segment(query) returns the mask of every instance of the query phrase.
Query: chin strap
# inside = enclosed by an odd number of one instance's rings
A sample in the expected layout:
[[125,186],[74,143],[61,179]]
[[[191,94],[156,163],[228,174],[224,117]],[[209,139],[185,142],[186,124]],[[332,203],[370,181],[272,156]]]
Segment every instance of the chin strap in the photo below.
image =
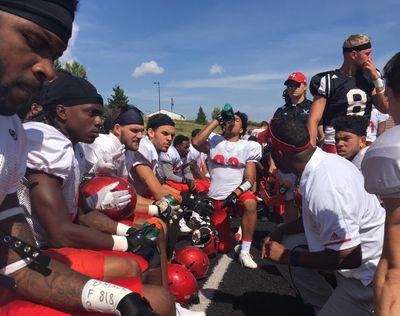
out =
[[46,276],[50,274],[51,270],[48,267],[50,261],[50,257],[42,252],[37,248],[19,239],[12,236],[4,231],[0,230],[0,243],[6,247],[14,251],[23,259],[29,259],[33,261],[29,264],[29,268],[30,268]]

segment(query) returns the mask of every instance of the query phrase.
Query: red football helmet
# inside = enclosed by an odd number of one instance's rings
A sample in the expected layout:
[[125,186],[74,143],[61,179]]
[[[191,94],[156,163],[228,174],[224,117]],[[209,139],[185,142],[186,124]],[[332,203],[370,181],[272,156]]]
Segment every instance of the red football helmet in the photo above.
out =
[[217,253],[218,251],[219,239],[216,231],[207,226],[203,226],[198,229],[194,230],[192,236],[192,242],[193,246],[197,247],[203,250],[208,257],[214,257]]
[[131,218],[135,208],[137,200],[137,196],[134,187],[125,180],[121,178],[114,177],[108,176],[96,176],[84,184],[81,189],[84,196],[86,197],[91,196],[95,194],[104,187],[115,182],[119,182],[118,186],[112,191],[124,190],[128,190],[131,196],[131,200],[129,204],[125,208],[121,210],[115,209],[110,209],[100,210],[114,220],[121,220]]
[[197,283],[195,278],[191,272],[185,267],[179,264],[168,263],[168,282],[169,288],[171,292],[174,296],[177,302],[181,304],[188,304],[193,297],[197,289]]
[[208,257],[204,251],[199,248],[192,246],[185,246],[176,250],[175,257],[174,261],[184,266],[189,269],[197,280],[205,277],[209,267],[209,261]]

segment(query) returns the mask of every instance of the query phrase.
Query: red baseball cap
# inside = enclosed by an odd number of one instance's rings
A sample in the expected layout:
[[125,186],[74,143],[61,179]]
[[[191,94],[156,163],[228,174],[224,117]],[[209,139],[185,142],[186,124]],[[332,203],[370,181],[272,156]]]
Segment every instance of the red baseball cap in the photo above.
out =
[[306,83],[307,81],[306,76],[301,72],[294,72],[290,74],[288,78],[284,83],[284,85],[287,85],[290,81],[294,81],[300,83]]

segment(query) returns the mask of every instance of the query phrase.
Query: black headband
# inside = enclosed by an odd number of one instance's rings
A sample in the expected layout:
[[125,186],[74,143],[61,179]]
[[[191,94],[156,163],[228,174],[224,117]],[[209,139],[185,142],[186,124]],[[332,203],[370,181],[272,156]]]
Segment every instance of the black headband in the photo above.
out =
[[60,104],[67,107],[85,104],[103,104],[103,99],[98,93],[95,87],[91,83],[84,79],[70,75],[67,75],[59,77],[44,87],[42,98],[42,106],[47,110],[51,110]]
[[121,113],[113,123],[112,125],[118,124],[122,126],[125,125],[137,124],[138,125],[144,125],[143,113],[137,108],[133,106],[129,106],[127,110]]
[[173,120],[167,115],[166,114],[162,114],[157,117],[158,118],[152,119],[150,118],[148,123],[147,128],[151,128],[154,129],[161,126],[175,126],[175,124]]
[[362,51],[361,50],[369,49],[373,46],[371,46],[371,42],[367,42],[367,43],[351,47],[343,47],[343,52]]
[[72,25],[74,18],[74,6],[72,1],[60,0],[0,0],[0,11],[4,11],[31,21],[48,30],[56,35],[67,45],[72,33]]

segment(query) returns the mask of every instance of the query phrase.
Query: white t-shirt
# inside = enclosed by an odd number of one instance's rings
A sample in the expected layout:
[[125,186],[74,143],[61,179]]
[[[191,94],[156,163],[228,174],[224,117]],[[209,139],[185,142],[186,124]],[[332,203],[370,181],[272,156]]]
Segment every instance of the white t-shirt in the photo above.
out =
[[366,192],[364,188],[364,179],[362,175],[352,163],[337,155],[326,153],[317,147],[315,152],[307,164],[301,177],[299,189],[303,199],[303,220],[305,232],[310,252],[316,252],[331,249],[337,251],[347,249],[361,244],[362,252],[362,263],[360,267],[348,270],[338,270],[343,276],[358,279],[366,286],[372,282],[382,251],[384,232],[385,211],[381,206],[376,196]]
[[117,177],[124,177],[128,174],[126,169],[125,160],[125,156],[123,155],[117,160],[112,160],[111,158],[113,154],[122,150],[123,146],[117,137],[114,134],[111,133],[107,134],[100,134],[95,140],[92,144],[80,143],[83,149],[85,155],[86,163],[86,173],[96,173],[96,164],[100,157],[106,162],[112,163],[115,167],[116,171],[113,175]]
[[251,132],[251,136],[253,136],[257,137],[259,133],[263,132],[265,129],[266,128],[256,128],[258,129],[253,129],[252,134]]
[[145,195],[148,191],[146,186],[138,179],[132,169],[139,165],[148,165],[156,176],[160,179],[162,179],[158,173],[159,159],[159,155],[156,150],[156,149],[147,136],[144,136],[140,142],[138,151],[130,151],[129,157],[127,157],[126,162],[127,169],[129,172],[129,180],[134,186],[138,194]]
[[381,135],[377,139],[366,153],[362,162],[362,169],[365,179],[365,187],[368,192],[378,194],[381,198],[386,197],[400,198],[400,125],[398,125],[393,127]]
[[20,120],[17,115],[7,116],[0,115],[0,135],[1,139],[0,144],[0,206],[7,195],[17,192],[20,180],[22,179],[25,174],[26,168],[27,142],[26,135]]
[[374,142],[376,139],[378,127],[379,123],[386,121],[389,119],[389,114],[385,114],[380,112],[380,111],[375,108],[373,108],[371,112],[370,123],[367,130],[367,141]]
[[261,145],[256,142],[243,140],[239,140],[235,142],[228,142],[223,136],[215,134],[214,136],[209,139],[210,147],[208,165],[211,179],[210,188],[208,194],[209,197],[216,200],[223,200],[243,182],[245,168],[247,163],[258,162],[261,158]]
[[160,153],[160,165],[158,171],[161,177],[165,179],[165,175],[163,170],[161,166],[162,163],[167,163],[172,165],[174,174],[180,177],[183,177],[182,166],[186,165],[187,161],[187,156],[186,158],[182,158],[176,148],[172,145],[171,145],[166,153]]
[[366,147],[360,150],[357,154],[352,160],[351,162],[361,171],[361,165],[364,158],[365,154],[369,148],[369,146],[366,146]]
[[[28,148],[27,167],[33,170],[37,170],[57,177],[62,179],[62,190],[71,220],[75,218],[77,214],[79,186],[80,182],[85,166],[85,159],[83,151],[79,143],[73,146],[70,140],[54,127],[47,124],[36,122],[23,123],[28,139]],[[39,242],[40,246],[44,245],[47,239],[42,232],[35,231],[35,233],[39,233],[42,237]],[[41,226],[35,224],[33,230]],[[32,219],[35,220],[33,214]]]
[[201,152],[196,149],[190,143],[189,152],[186,158],[187,159],[187,163],[189,163],[193,161],[195,161],[200,169],[203,167],[206,162],[207,156],[207,154]]

